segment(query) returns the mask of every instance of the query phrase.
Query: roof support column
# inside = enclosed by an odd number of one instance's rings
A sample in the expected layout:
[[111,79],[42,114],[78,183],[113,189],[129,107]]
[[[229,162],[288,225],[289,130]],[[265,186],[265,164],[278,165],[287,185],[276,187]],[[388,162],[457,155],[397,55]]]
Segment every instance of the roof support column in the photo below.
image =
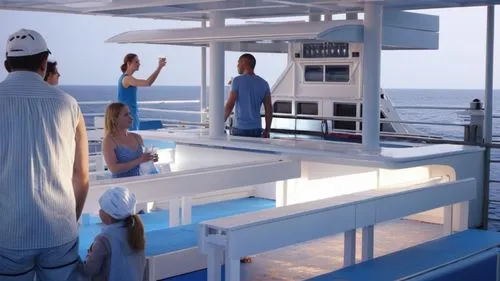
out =
[[[200,99],[200,103],[201,123],[205,123],[207,118],[206,114],[207,92],[207,81],[206,76],[207,68],[206,51],[206,47],[202,47],[201,50],[201,84]],[[206,20],[202,20],[202,27],[206,29]]]
[[[210,85],[209,108],[209,137],[214,138],[224,135],[224,81],[225,59],[224,44],[216,41],[212,41],[209,43],[210,51]],[[225,17],[220,13],[213,12],[209,14],[210,23],[210,27],[213,28],[221,27],[225,26]]]
[[485,107],[484,121],[483,138],[485,143],[491,143],[492,139],[492,125],[493,85],[494,45],[494,31],[495,13],[495,9],[494,5],[489,5],[487,8],[487,31],[486,54],[486,60],[485,93],[485,97],[484,101]]
[[[495,5],[488,5],[487,10],[487,27],[486,50],[486,58],[485,63],[486,67],[485,84],[484,111],[483,134],[483,143],[488,144],[492,143],[493,93],[493,77],[494,55],[494,34],[495,12]],[[484,173],[482,195],[482,218],[481,222],[484,229],[487,229],[488,225],[490,182],[491,148],[486,147]]]
[[378,150],[380,147],[380,88],[381,66],[381,48],[382,24],[383,6],[376,3],[367,2],[365,5],[364,24],[363,69],[363,114],[362,141],[363,147],[367,150]]

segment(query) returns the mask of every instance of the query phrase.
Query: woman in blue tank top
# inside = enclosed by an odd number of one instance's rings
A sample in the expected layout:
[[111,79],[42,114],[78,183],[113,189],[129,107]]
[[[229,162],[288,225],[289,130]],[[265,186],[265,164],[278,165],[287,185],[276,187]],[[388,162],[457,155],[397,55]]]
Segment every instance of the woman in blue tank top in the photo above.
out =
[[140,65],[140,61],[137,55],[129,52],[124,58],[124,61],[120,68],[122,73],[118,81],[118,101],[128,106],[133,120],[129,129],[138,131],[140,122],[139,123],[137,100],[137,87],[148,87],[152,85],[157,78],[161,70],[166,64],[166,58],[159,58],[158,65],[155,71],[146,79],[137,79],[133,77],[134,72],[139,70]]
[[122,103],[112,103],[107,108],[105,114],[105,135],[102,146],[103,155],[108,168],[112,174],[113,178],[136,176],[140,175],[140,164],[153,160],[154,161],[158,160],[157,154],[143,153],[143,140],[141,136],[127,131],[132,123],[132,118],[128,107]]

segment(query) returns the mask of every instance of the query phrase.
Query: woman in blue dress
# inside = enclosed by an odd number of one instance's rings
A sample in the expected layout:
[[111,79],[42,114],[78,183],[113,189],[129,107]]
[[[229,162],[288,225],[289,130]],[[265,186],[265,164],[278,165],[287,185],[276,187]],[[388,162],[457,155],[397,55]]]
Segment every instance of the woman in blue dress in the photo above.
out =
[[149,87],[154,83],[162,69],[166,64],[166,58],[159,58],[158,65],[155,71],[146,79],[136,79],[133,75],[140,67],[140,62],[139,58],[136,54],[130,53],[124,57],[123,63],[120,68],[122,73],[118,81],[118,101],[128,106],[133,119],[132,123],[129,129],[132,130],[138,130],[140,122],[139,123],[137,100],[137,87]]
[[105,114],[105,136],[102,145],[103,156],[109,170],[112,174],[113,178],[136,176],[140,175],[140,164],[153,160],[154,161],[158,160],[157,154],[147,153],[143,153],[143,140],[141,136],[127,131],[132,123],[133,119],[127,106],[122,103],[112,103],[107,108]]

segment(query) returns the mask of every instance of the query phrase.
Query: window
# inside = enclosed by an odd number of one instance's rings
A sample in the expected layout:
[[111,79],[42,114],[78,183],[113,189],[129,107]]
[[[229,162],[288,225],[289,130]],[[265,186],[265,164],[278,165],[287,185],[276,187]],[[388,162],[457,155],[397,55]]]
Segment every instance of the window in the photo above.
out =
[[[334,116],[347,117],[356,117],[356,104],[348,103],[350,104],[344,103],[334,103],[333,106],[333,110]],[[355,130],[356,128],[356,121],[334,121],[333,124],[333,129],[351,130]]]
[[318,115],[318,104],[313,102],[298,102],[297,105],[297,114],[312,115]]
[[292,112],[292,103],[288,101],[275,101],[273,107],[273,112],[278,113],[282,113],[291,114]]
[[350,69],[349,65],[306,65],[304,72],[304,78],[306,82],[349,82],[350,78]]
[[324,78],[324,68],[322,65],[316,66],[318,65],[309,65],[305,66],[305,71],[304,75],[305,81],[310,82],[322,82],[324,81],[323,76]]
[[349,82],[349,66],[347,65],[327,65],[325,71],[325,81],[328,82]]

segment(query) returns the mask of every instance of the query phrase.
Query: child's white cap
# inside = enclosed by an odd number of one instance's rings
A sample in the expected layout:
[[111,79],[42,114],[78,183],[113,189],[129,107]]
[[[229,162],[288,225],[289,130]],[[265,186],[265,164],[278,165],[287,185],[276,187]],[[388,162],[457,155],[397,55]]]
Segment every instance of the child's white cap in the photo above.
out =
[[135,214],[136,203],[136,199],[134,194],[130,193],[127,188],[121,187],[111,187],[100,197],[99,202],[101,209],[112,217],[118,220],[124,219],[131,215]]

